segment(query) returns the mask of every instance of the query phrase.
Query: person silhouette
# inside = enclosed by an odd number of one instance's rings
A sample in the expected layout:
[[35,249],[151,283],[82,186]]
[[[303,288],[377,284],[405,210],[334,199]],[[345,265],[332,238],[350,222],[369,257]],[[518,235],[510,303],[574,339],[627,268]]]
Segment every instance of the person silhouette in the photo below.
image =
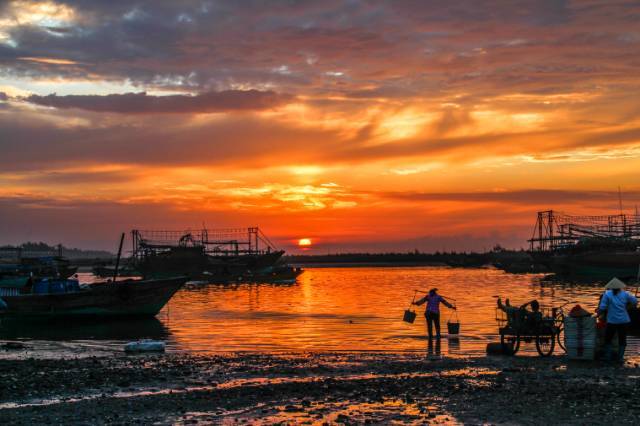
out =
[[427,323],[428,335],[430,339],[433,337],[433,326],[435,326],[437,340],[441,338],[440,327],[440,315],[439,304],[442,303],[448,308],[456,310],[456,307],[451,304],[443,297],[437,293],[437,288],[432,288],[427,295],[417,301],[413,302],[414,305],[419,306],[426,303],[425,317]]

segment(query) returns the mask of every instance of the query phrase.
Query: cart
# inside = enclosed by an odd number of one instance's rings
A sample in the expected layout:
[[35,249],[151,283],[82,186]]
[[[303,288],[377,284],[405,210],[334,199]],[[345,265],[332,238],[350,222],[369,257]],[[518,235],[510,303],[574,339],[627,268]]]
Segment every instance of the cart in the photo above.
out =
[[512,313],[508,314],[499,309],[496,309],[496,317],[499,327],[500,340],[503,352],[514,356],[518,351],[522,342],[528,343],[535,342],[536,349],[540,356],[545,357],[550,356],[553,352],[561,329],[558,327],[551,311],[543,309],[537,315],[523,309],[515,309]]

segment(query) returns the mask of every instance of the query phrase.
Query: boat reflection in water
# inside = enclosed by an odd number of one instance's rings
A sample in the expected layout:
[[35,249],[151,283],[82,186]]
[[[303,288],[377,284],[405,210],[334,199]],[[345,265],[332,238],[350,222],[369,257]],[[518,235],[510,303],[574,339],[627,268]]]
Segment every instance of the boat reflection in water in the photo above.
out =
[[76,321],[70,325],[68,320],[57,320],[51,321],[44,325],[40,322],[30,321],[14,318],[7,318],[0,321],[0,339],[7,340],[21,340],[25,339],[40,340],[65,341],[84,340],[109,341],[118,340],[125,341],[143,339],[166,340],[170,335],[169,329],[157,318],[147,318],[117,319],[107,322],[96,319],[89,319],[81,321]]

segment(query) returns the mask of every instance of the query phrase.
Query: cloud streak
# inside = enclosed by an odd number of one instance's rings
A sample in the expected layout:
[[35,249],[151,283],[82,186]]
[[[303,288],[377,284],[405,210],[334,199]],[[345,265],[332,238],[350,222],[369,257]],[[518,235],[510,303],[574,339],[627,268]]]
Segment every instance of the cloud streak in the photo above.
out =
[[76,108],[96,112],[108,112],[126,114],[135,114],[170,113],[174,114],[207,113],[235,111],[250,111],[272,109],[283,105],[294,100],[293,95],[279,94],[272,91],[244,90],[228,90],[220,92],[210,92],[192,96],[182,95],[151,96],[144,93],[134,93],[101,95],[72,95],[60,96],[53,94],[45,96],[32,95],[25,98],[27,102],[42,106],[53,107],[61,109]]
[[[440,193],[412,192],[391,192],[379,194],[383,197],[396,200],[415,202],[442,201],[468,202],[472,203],[479,202],[501,203],[521,205],[546,205],[550,206],[598,202],[611,203],[618,201],[618,191],[569,190],[553,189],[524,189],[522,190],[513,190],[491,191]],[[640,191],[626,191],[624,195],[626,202],[635,202],[640,201]]]

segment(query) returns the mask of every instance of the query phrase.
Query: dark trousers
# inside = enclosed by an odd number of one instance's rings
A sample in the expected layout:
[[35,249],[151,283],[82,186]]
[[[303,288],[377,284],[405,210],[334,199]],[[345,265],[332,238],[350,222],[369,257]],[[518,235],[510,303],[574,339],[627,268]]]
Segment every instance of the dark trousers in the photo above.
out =
[[613,338],[617,331],[618,334],[618,342],[619,346],[626,346],[627,342],[626,341],[627,335],[628,323],[619,324],[615,324],[607,323],[605,333],[605,344],[609,344],[612,343]]
[[437,336],[440,336],[440,315],[439,313],[431,312],[427,311],[426,313],[425,311],[426,322],[427,320],[428,336],[431,338],[433,335],[433,325],[435,325],[436,333]]

